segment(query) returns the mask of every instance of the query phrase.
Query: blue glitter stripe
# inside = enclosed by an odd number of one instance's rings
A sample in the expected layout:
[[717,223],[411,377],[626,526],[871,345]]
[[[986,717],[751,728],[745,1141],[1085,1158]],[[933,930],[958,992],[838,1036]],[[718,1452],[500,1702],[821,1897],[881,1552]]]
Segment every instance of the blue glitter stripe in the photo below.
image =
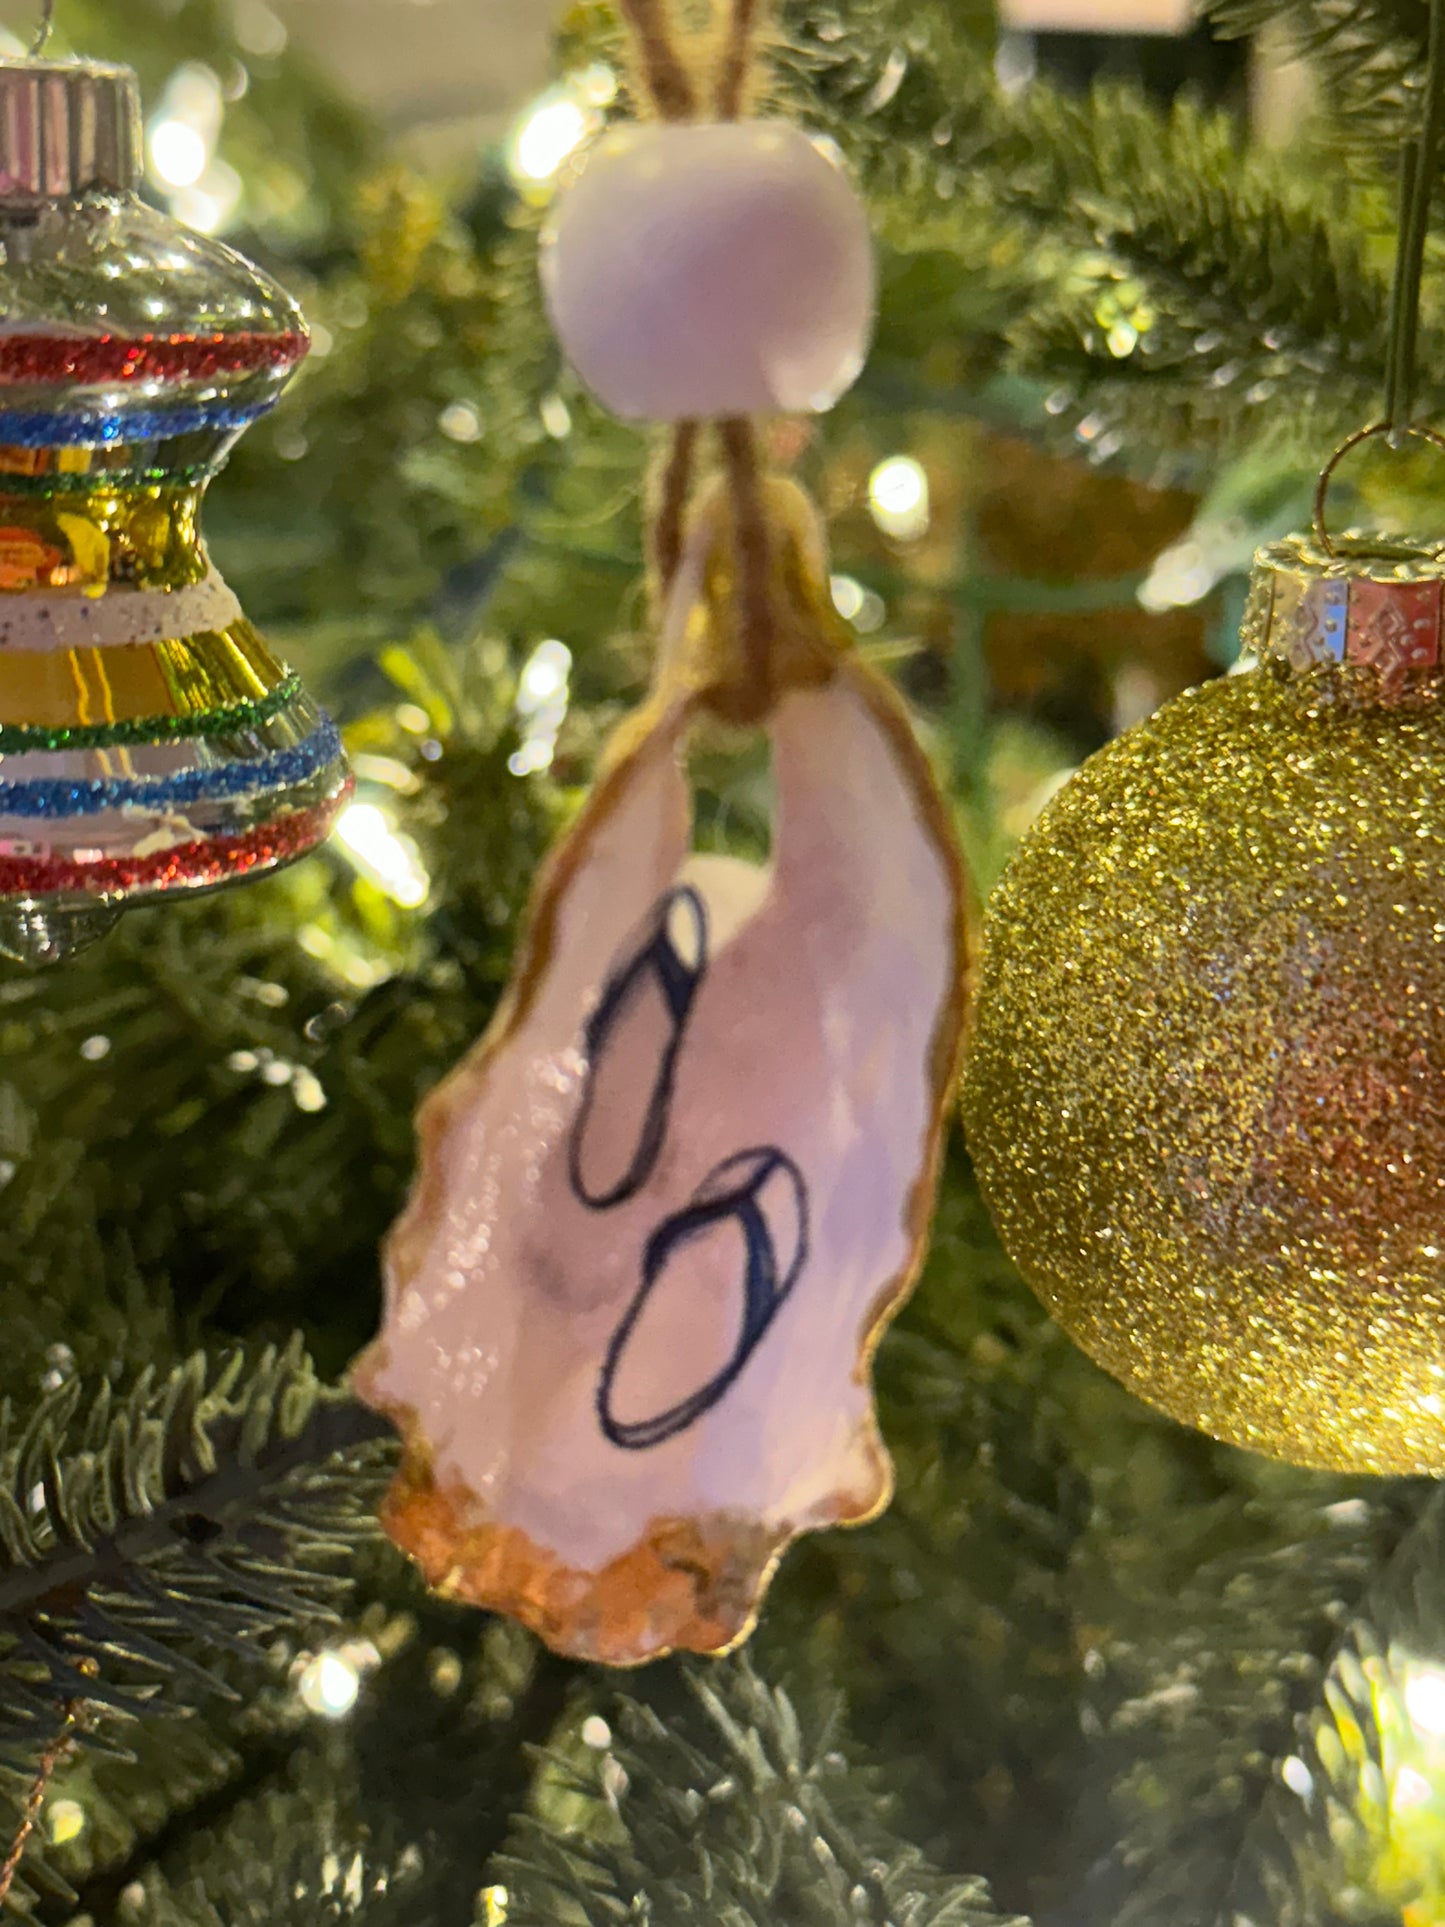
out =
[[0,410],[0,444],[23,447],[102,446],[162,441],[197,432],[244,428],[275,407],[276,396],[262,402],[243,406],[220,402],[183,408],[105,416]]
[[205,801],[236,798],[289,787],[312,776],[343,755],[339,734],[329,718],[324,718],[318,728],[301,743],[252,762],[239,762],[158,779],[101,779],[77,781],[58,779],[0,782],[0,815],[28,818],[84,816],[115,808],[174,809]]

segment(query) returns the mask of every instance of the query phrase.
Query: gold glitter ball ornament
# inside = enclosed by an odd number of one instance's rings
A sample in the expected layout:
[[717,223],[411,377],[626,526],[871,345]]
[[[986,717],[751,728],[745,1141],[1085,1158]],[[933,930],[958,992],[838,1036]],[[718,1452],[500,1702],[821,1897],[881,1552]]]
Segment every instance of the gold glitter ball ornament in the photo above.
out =
[[1021,846],[992,900],[964,1111],[973,1157],[1006,1248],[1051,1312],[1089,1355],[1150,1404],[1218,1438],[1307,1466],[1396,1475],[1445,1471],[1445,688],[1441,667],[1442,565],[1423,549],[1341,542],[1338,554],[1298,537],[1259,556],[1244,639],[1256,666],[1189,692],[1092,758],[1051,803]]

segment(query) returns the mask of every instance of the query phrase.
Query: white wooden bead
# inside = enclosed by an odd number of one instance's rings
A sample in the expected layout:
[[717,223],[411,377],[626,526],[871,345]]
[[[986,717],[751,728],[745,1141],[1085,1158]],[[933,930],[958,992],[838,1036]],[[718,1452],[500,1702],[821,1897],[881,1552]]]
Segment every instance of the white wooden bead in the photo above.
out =
[[595,146],[578,178],[559,196],[541,257],[544,290],[557,337],[583,379],[609,410],[622,417],[660,421],[827,409],[854,383],[867,357],[876,307],[876,272],[866,210],[842,167],[801,130],[782,121],[629,126],[611,131]]

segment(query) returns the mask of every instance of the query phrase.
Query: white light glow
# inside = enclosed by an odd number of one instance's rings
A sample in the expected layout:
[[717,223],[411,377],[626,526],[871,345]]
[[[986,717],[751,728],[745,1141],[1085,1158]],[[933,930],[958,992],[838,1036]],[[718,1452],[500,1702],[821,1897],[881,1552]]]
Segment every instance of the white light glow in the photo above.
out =
[[152,127],[149,139],[151,167],[157,179],[168,188],[184,188],[194,186],[205,172],[209,157],[207,145],[203,135],[193,126],[179,119],[164,119]]
[[603,61],[584,67],[538,96],[514,126],[507,147],[507,170],[522,193],[532,200],[544,200],[573,153],[603,125],[610,105],[617,100],[617,74]]
[[189,226],[205,232],[218,232],[230,219],[241,199],[242,184],[234,169],[214,158],[225,112],[224,88],[217,74],[202,62],[185,62],[172,73],[147,129],[148,167],[151,178],[166,193],[172,212]]
[[831,595],[837,613],[846,621],[854,621],[864,607],[865,590],[855,579],[845,575],[834,575],[831,579]]
[[240,204],[244,189],[240,175],[227,163],[213,158],[195,186],[178,188],[170,197],[172,212],[189,226],[202,233],[219,233],[230,224]]
[[509,768],[514,775],[523,776],[548,769],[552,763],[556,742],[569,707],[572,655],[566,644],[550,638],[538,646],[521,671],[515,707],[522,734],[520,747],[509,759]]
[[325,1089],[313,1072],[303,1067],[296,1067],[291,1080],[293,1100],[298,1110],[311,1115],[326,1109],[327,1101]]
[[1032,824],[1076,772],[1072,767],[1067,767],[1049,774],[1024,800],[1015,818],[1017,834],[1020,834]]
[[1402,1810],[1427,1804],[1432,1796],[1431,1782],[1422,1774],[1411,1766],[1402,1766],[1396,1775],[1392,1791],[1392,1804],[1394,1808]]
[[473,444],[480,439],[483,431],[481,418],[477,409],[470,402],[458,401],[446,406],[438,416],[438,425],[443,435],[455,442],[466,445]]
[[849,576],[837,574],[831,578],[831,595],[836,611],[861,634],[874,634],[882,627],[887,616],[886,606],[881,597]]
[[288,31],[280,17],[262,0],[235,0],[233,12],[235,36],[238,44],[244,52],[263,59],[276,59],[284,52],[288,43]]
[[1419,1669],[1408,1679],[1404,1694],[1406,1712],[1417,1732],[1435,1737],[1445,1737],[1445,1673],[1434,1669]]
[[853,621],[853,626],[861,635],[871,635],[882,629],[887,617],[887,609],[882,597],[871,590],[865,590],[862,606]]
[[577,75],[574,84],[581,97],[596,108],[606,108],[614,103],[618,94],[618,79],[614,70],[605,63],[597,62]]
[[205,62],[185,62],[173,73],[167,85],[157,118],[177,118],[200,131],[210,147],[214,145],[224,112],[224,91],[218,76]]
[[589,134],[593,121],[585,107],[569,93],[546,96],[532,108],[516,130],[511,147],[511,168],[515,176],[524,181],[539,184],[552,180],[569,157]]
[[394,829],[381,809],[374,804],[357,802],[348,806],[338,821],[334,835],[359,873],[404,909],[419,908],[429,896],[430,879],[414,842]]
[[566,645],[553,638],[540,644],[529,659],[522,672],[517,699],[517,710],[524,716],[535,715],[567,692],[573,655]]
[[558,441],[565,440],[571,432],[572,420],[570,410],[561,395],[553,394],[545,397],[540,406],[540,416],[544,429],[550,438]]
[[359,1697],[361,1678],[359,1670],[342,1652],[324,1651],[312,1659],[302,1671],[298,1684],[301,1699],[310,1712],[329,1719],[339,1720],[351,1712]]
[[1158,557],[1138,594],[1139,605],[1151,612],[1160,612],[1171,608],[1192,606],[1210,592],[1216,579],[1198,542],[1186,539],[1171,546]]
[[543,197],[571,155],[602,126],[606,111],[618,94],[617,74],[603,62],[571,74],[538,97],[519,120],[507,144],[507,164],[514,182],[534,199]]
[[882,532],[900,540],[916,539],[928,530],[931,514],[930,489],[927,475],[920,463],[910,457],[896,455],[880,463],[873,471],[868,484],[869,505],[874,521]]

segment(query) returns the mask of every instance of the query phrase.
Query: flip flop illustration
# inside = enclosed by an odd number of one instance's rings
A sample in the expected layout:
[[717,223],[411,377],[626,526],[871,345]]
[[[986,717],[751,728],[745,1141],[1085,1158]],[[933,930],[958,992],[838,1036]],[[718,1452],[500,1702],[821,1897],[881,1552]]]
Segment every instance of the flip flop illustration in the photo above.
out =
[[[770,1146],[744,1150],[715,1167],[686,1206],[666,1220],[651,1236],[644,1255],[642,1284],[611,1341],[598,1390],[598,1416],[604,1432],[614,1445],[634,1451],[656,1446],[688,1429],[724,1397],[761,1343],[804,1268],[808,1252],[807,1188],[796,1164],[779,1149]],[[662,1293],[713,1294],[720,1269],[737,1277],[741,1257],[741,1323],[734,1349],[721,1368],[693,1391],[657,1414],[638,1419],[623,1419],[617,1413],[617,1389],[641,1326]],[[729,1226],[740,1236],[725,1238]]]
[[659,904],[642,943],[609,979],[585,1029],[586,1070],[581,1101],[569,1143],[569,1171],[574,1194],[594,1210],[608,1210],[632,1198],[647,1183],[663,1145],[678,1056],[707,961],[708,924],[705,903],[696,889],[687,885],[670,891]]

